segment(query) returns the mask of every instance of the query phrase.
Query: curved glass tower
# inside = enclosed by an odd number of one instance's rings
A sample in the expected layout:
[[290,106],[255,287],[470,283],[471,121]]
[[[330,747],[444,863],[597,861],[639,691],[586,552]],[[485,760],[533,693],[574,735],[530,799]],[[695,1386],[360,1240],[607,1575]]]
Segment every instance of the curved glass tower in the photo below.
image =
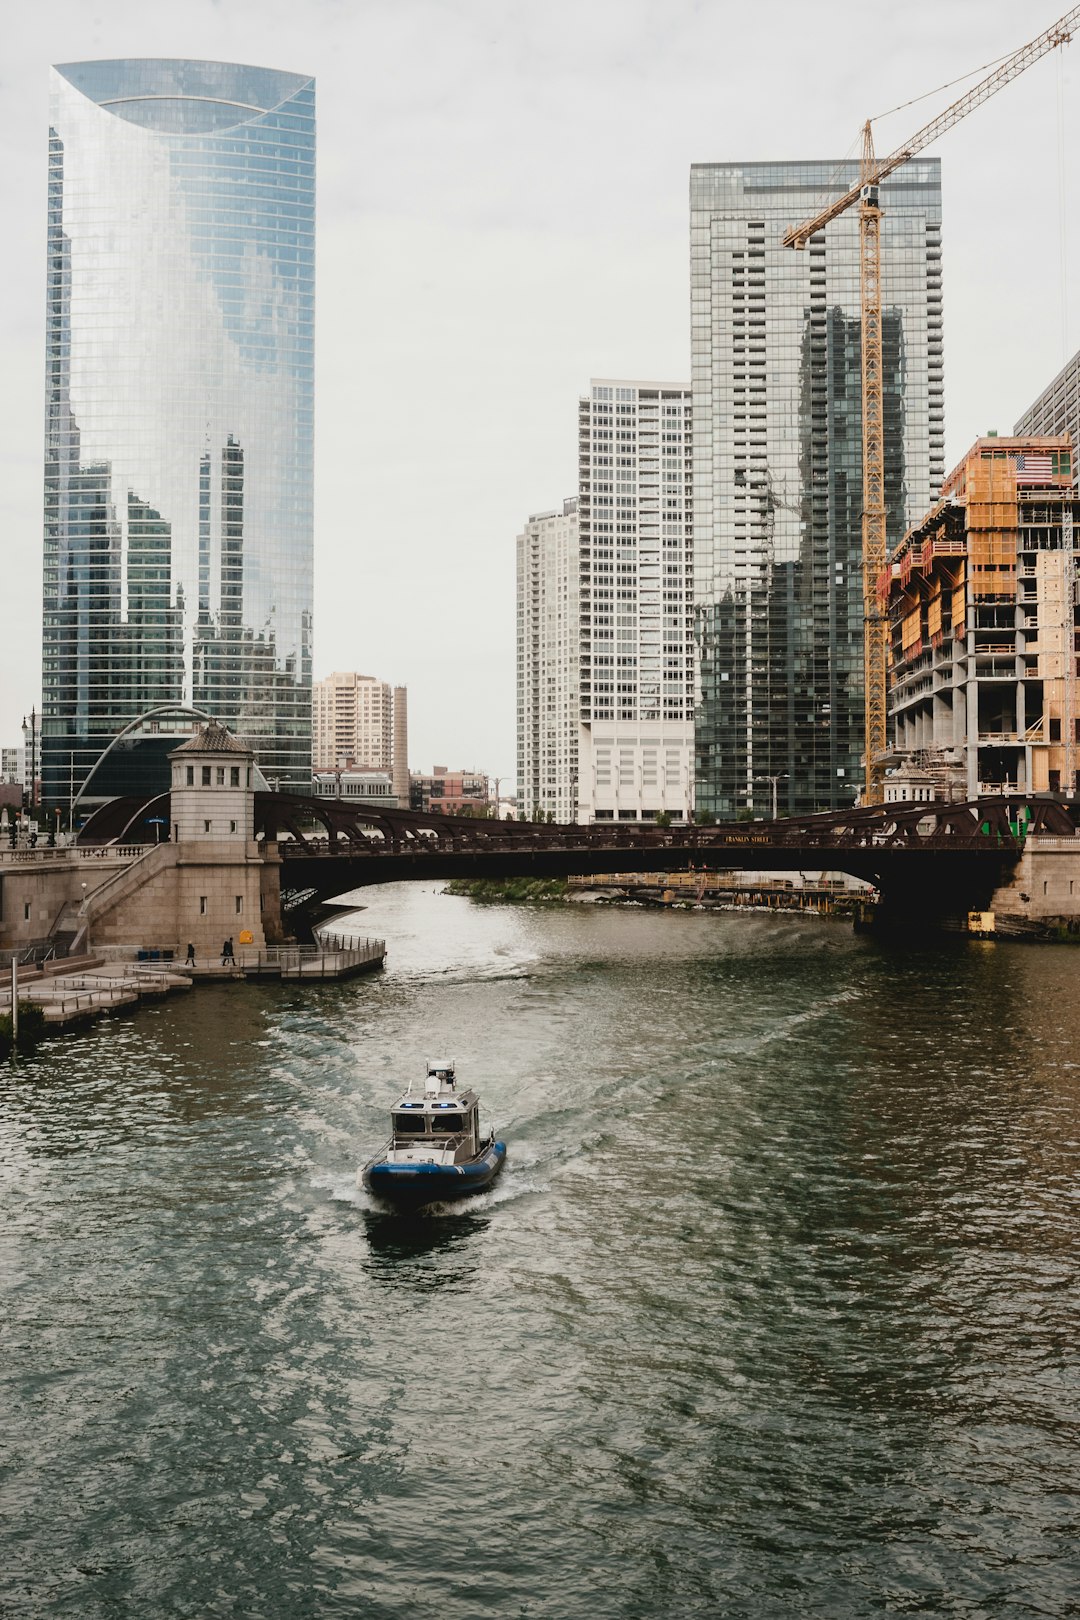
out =
[[[235,64],[145,59],[64,64],[52,69],[48,229],[42,763],[47,803],[67,807],[108,740],[147,709],[192,705],[220,720],[251,743],[265,776],[283,789],[310,785],[313,502],[314,82],[309,76]],[[95,775],[86,800],[155,786],[158,754],[152,743],[110,754],[109,775]]]

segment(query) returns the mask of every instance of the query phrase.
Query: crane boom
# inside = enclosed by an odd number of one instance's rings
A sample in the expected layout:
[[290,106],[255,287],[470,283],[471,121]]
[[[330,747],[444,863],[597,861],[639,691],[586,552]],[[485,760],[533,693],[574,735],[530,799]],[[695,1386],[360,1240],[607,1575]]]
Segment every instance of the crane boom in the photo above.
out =
[[874,160],[872,174],[861,173],[859,182],[810,220],[791,228],[783,238],[783,245],[803,249],[811,236],[858,201],[864,184],[877,184],[944,133],[1052,49],[1070,42],[1073,30],[1080,22],[1080,6],[1074,6],[1042,34],[1011,55],[990,74],[928,123],[900,147],[886,157]]
[[877,600],[877,584],[887,561],[882,370],[881,230],[878,184],[1054,47],[1069,43],[1080,16],[1077,4],[1041,34],[1005,59],[997,68],[884,159],[875,157],[870,120],[866,121],[859,182],[813,218],[787,231],[782,244],[802,250],[813,235],[858,201],[860,226],[862,456],[863,464],[862,565],[864,616],[864,672],[865,704],[864,803],[875,804],[884,800],[884,761],[887,743],[887,621]]

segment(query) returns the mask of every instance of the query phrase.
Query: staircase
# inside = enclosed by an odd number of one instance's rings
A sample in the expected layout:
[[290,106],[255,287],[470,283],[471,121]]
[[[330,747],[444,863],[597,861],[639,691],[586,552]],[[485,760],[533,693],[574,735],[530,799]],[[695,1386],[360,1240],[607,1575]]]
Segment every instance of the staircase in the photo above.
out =
[[66,957],[88,948],[91,928],[123,900],[138,891],[155,872],[173,863],[175,859],[174,845],[151,845],[94,889],[81,901],[69,900],[60,910],[53,922],[48,938],[56,957]]
[[61,909],[53,923],[49,935],[49,944],[54,955],[59,958],[64,958],[77,954],[85,945],[87,934],[87,922],[79,902],[69,901]]

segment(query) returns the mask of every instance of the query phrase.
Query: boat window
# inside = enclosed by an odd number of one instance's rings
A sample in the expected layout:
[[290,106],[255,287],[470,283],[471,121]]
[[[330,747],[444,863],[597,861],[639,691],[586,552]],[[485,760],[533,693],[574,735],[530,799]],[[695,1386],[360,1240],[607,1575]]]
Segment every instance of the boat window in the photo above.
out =
[[424,1116],[420,1114],[395,1114],[393,1118],[393,1127],[395,1132],[401,1134],[414,1133],[423,1133],[425,1126]]
[[432,1128],[434,1132],[439,1133],[461,1132],[464,1127],[463,1115],[452,1113],[435,1115],[432,1121]]

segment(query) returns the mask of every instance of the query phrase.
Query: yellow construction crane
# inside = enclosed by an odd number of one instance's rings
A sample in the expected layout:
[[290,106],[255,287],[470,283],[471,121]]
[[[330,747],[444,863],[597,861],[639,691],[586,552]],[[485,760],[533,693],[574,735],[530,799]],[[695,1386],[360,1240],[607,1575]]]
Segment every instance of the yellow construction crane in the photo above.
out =
[[783,245],[803,249],[812,236],[858,201],[860,224],[863,496],[862,560],[864,611],[865,707],[865,803],[874,804],[884,800],[884,758],[886,750],[887,624],[877,599],[877,584],[887,560],[883,429],[880,236],[881,218],[878,184],[1054,47],[1068,43],[1080,18],[1080,6],[1074,6],[1048,29],[1004,60],[987,76],[887,157],[875,158],[870,119],[864,125],[860,181],[813,218],[787,231]]

